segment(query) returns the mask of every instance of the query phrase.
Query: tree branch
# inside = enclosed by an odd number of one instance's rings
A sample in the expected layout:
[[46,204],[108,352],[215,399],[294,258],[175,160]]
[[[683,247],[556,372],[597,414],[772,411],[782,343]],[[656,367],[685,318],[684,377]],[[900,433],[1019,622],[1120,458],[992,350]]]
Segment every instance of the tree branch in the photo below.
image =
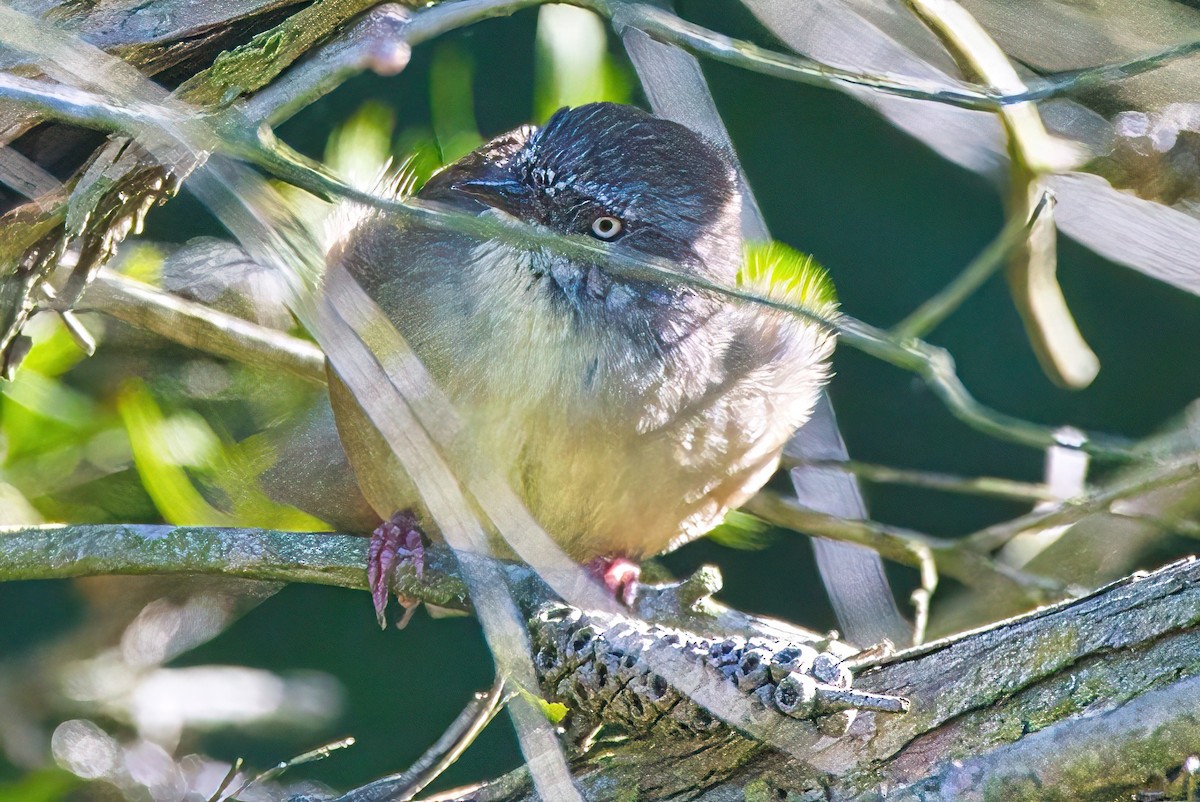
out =
[[[1149,575],[1128,578],[1090,596],[978,631],[900,653],[857,670],[855,688],[905,696],[913,704],[907,716],[860,712],[845,737],[816,739],[802,755],[767,748],[734,732],[673,741],[637,738],[596,747],[574,761],[575,776],[588,800],[665,799],[690,791],[688,799],[712,802],[728,799],[915,800],[984,798],[1015,799],[1052,798],[1066,802],[1124,799],[1171,773],[1200,747],[1200,676],[1200,562],[1190,558]],[[490,785],[436,797],[445,800],[533,800],[519,771]],[[1162,778],[1153,787],[1171,791]]]

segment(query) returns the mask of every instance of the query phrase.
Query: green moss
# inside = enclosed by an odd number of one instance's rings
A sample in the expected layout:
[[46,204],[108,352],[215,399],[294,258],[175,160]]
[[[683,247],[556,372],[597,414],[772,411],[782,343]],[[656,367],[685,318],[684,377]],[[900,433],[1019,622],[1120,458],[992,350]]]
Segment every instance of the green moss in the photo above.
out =
[[760,779],[751,782],[746,785],[744,791],[744,796],[745,802],[773,802],[770,796],[771,790],[769,784],[764,780]]
[[376,0],[319,0],[268,31],[262,32],[243,45],[220,54],[209,68],[186,81],[181,88],[180,95],[189,102],[201,104],[227,104],[244,94],[255,91],[266,85],[303,54],[349,19],[376,4]]

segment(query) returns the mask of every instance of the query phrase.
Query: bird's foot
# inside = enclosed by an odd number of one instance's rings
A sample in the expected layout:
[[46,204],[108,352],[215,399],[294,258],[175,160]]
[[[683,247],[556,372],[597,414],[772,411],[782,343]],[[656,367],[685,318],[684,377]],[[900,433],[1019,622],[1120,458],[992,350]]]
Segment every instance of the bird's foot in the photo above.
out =
[[[415,516],[410,509],[397,512],[373,531],[370,542],[367,567],[368,581],[377,618],[381,628],[386,628],[386,610],[389,592],[397,569],[405,564],[411,566],[419,579],[423,574],[425,556],[423,534]],[[396,628],[405,628],[421,601],[396,593],[397,600],[404,609],[404,613]]]
[[641,569],[639,565],[624,557],[597,557],[588,563],[586,567],[590,573],[602,582],[615,598],[628,607],[632,607],[638,591]]

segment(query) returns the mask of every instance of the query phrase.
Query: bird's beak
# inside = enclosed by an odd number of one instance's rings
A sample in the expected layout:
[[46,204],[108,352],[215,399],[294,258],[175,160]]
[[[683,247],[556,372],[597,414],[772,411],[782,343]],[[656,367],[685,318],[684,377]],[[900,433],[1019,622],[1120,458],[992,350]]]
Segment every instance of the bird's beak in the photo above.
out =
[[516,217],[528,218],[532,211],[533,196],[528,187],[514,179],[506,177],[481,177],[455,181],[452,187],[457,191],[468,195],[489,206],[503,211]]

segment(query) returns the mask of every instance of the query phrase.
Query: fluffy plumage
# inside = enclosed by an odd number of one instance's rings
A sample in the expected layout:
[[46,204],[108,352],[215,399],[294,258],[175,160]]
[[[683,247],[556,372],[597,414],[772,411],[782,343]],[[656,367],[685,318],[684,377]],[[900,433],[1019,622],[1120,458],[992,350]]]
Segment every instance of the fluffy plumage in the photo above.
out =
[[[782,445],[807,418],[827,373],[832,337],[817,326],[794,317],[700,295],[687,289],[621,279],[597,263],[581,263],[537,247],[523,248],[425,229],[376,212],[361,219],[334,244],[329,259],[347,269],[388,315],[451,399],[483,453],[508,479],[538,521],[573,558],[582,562],[598,556],[641,557],[656,554],[702,534],[758,489],[774,471]],[[684,272],[732,286],[743,262],[739,230],[740,200],[733,172],[722,153],[685,127],[624,106],[604,103],[560,111],[541,129],[523,128],[497,138],[434,176],[418,195],[475,214],[509,214],[564,234],[587,235],[597,216],[615,216],[622,226],[607,248],[671,259]],[[385,519],[402,499],[421,510],[416,493],[344,386],[333,380],[331,392],[339,430],[368,500]],[[739,277],[761,292],[783,291],[763,270]],[[829,308],[832,298],[815,298]]]

